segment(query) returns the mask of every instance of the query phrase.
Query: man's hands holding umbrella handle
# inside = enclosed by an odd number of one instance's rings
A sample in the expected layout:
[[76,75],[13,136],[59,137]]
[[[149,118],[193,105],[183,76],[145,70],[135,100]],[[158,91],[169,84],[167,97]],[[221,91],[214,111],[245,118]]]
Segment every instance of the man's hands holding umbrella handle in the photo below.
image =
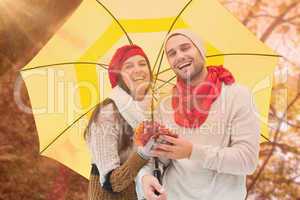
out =
[[[159,182],[154,176],[150,175],[146,175],[142,177],[142,185],[144,193],[145,196],[147,200],[167,200],[167,195],[163,188],[162,187]],[[160,194],[155,194],[155,192],[156,191]]]
[[151,153],[151,152],[155,147],[158,144],[162,142],[163,143],[167,143],[167,141],[162,140],[158,137],[162,135],[167,135],[171,137],[177,138],[178,136],[177,134],[173,133],[167,128],[163,125],[157,122],[147,121],[143,121],[135,130],[134,140],[138,147],[138,154],[145,159],[151,159],[149,158],[154,157]]
[[[174,133],[164,126],[155,122],[153,125],[148,122],[143,123],[142,131],[137,131],[141,133],[137,133],[138,137],[136,137],[136,143],[141,143],[138,148],[138,152],[142,157],[146,159],[150,159],[150,157],[161,157],[169,159],[179,159],[190,158],[193,148],[193,143],[188,140]],[[149,132],[153,132],[150,135]]]
[[170,159],[179,159],[190,158],[193,148],[193,144],[188,140],[182,137],[178,136],[179,137],[174,137],[166,135],[162,135],[158,137],[160,138],[158,139],[165,141],[164,143],[160,143],[156,145],[154,149],[151,153],[152,155],[158,157],[162,157]]

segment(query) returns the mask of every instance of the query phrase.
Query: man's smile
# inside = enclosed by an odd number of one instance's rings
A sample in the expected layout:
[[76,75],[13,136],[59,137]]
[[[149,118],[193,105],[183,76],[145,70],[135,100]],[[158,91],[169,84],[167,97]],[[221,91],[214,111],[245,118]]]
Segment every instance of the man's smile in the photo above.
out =
[[185,62],[177,66],[177,68],[181,70],[187,67],[191,66],[192,62],[190,61],[186,62]]

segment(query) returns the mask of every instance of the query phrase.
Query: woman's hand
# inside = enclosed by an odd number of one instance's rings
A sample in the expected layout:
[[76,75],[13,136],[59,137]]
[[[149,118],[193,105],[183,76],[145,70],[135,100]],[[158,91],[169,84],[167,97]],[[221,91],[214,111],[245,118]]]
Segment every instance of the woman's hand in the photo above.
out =
[[160,138],[160,139],[165,141],[168,142],[164,144],[160,143],[155,146],[154,150],[151,151],[151,154],[156,157],[162,157],[170,159],[179,159],[190,158],[191,152],[192,154],[193,145],[191,142],[186,139],[179,136],[177,138],[175,137],[164,135],[162,135],[158,137]]
[[152,156],[151,150],[153,149],[156,144],[154,137],[151,137],[144,146],[138,146],[137,152],[140,156],[146,160],[149,160]]
[[134,138],[135,144],[137,144],[139,146],[145,146],[151,138],[157,139],[159,132],[159,126],[160,126],[157,122],[147,121],[143,121],[143,122],[139,124],[139,126],[135,129]]

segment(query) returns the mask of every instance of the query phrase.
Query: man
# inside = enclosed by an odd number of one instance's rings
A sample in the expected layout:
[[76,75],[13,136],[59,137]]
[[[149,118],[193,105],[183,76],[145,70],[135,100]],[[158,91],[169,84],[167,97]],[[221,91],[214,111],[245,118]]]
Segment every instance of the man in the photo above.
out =
[[[246,175],[251,174],[255,171],[258,160],[260,131],[259,122],[255,115],[256,110],[251,101],[251,95],[248,89],[236,83],[232,74],[222,66],[215,66],[205,67],[205,52],[201,40],[194,34],[186,30],[179,30],[169,34],[165,42],[165,52],[169,63],[177,77],[177,83],[172,92],[172,97],[163,100],[160,104],[158,110],[158,121],[180,136],[178,138],[166,136],[159,136],[168,143],[164,144],[158,144],[152,154],[164,160],[169,159],[168,167],[164,173],[162,187],[152,175],[151,165],[142,168],[136,180],[142,186],[143,194],[139,194],[139,198],[143,197],[150,200],[158,199],[181,200],[243,200],[246,195]],[[156,196],[155,191],[161,193]]]

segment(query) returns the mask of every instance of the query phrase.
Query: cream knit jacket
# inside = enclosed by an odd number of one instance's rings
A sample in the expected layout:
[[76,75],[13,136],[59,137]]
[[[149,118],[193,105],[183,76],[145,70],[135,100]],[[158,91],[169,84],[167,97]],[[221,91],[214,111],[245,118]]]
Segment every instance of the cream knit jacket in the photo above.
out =
[[[163,100],[158,109],[158,116],[156,119],[173,131],[183,137],[189,140],[193,145],[192,153],[190,158],[177,160],[171,160],[163,178],[163,186],[166,190],[167,194],[169,200],[243,200],[246,195],[246,175],[251,174],[255,171],[258,161],[260,131],[258,113],[252,101],[252,96],[249,90],[245,87],[238,84],[226,85],[223,84],[221,94],[215,102],[213,103],[207,119],[200,128],[185,128],[178,125],[174,122],[173,115],[173,111],[170,98]],[[146,174],[151,174],[153,165],[149,164],[141,169],[136,180],[137,186],[141,187],[141,178]],[[139,199],[143,199],[143,194],[141,189],[139,189]]]

